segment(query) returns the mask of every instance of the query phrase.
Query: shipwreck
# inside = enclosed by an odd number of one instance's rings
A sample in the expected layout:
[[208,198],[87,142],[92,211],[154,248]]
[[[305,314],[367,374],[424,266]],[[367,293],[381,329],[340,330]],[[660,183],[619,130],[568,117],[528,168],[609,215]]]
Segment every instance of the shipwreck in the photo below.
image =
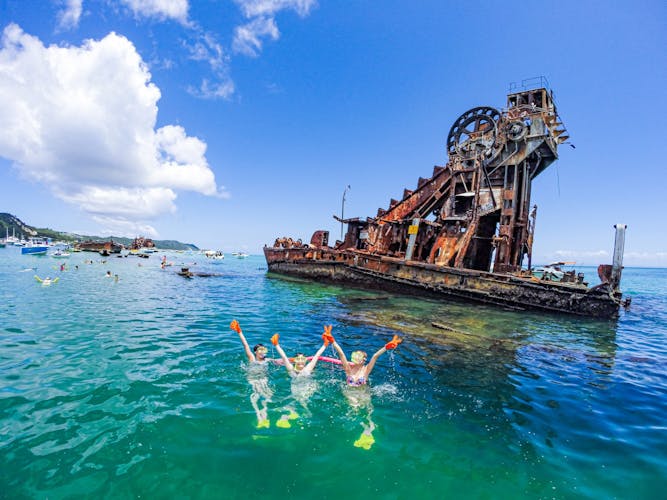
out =
[[418,292],[524,310],[531,309],[605,318],[617,316],[622,302],[620,287],[625,232],[626,226],[617,223],[613,263],[598,266],[599,285],[589,288],[582,273],[560,271],[556,273],[533,269],[532,253],[537,207],[531,205],[531,181],[558,159],[558,146],[568,142],[569,135],[557,111],[552,91],[541,77],[534,86],[526,81],[511,87],[504,110],[486,106],[476,107],[465,112],[452,125],[446,141],[448,160],[444,166],[435,166],[429,178],[419,178],[416,188],[404,190],[401,199],[392,199],[387,208],[379,208],[376,217],[335,219],[348,226],[344,239],[330,246],[328,231],[316,230],[309,243],[284,237],[263,248],[269,272],[325,281],[411,293]]
[[82,251],[97,252],[103,255],[109,255],[113,253],[120,253],[123,248],[122,244],[116,243],[111,239],[107,241],[100,241],[88,240],[74,244],[74,248],[78,251]]

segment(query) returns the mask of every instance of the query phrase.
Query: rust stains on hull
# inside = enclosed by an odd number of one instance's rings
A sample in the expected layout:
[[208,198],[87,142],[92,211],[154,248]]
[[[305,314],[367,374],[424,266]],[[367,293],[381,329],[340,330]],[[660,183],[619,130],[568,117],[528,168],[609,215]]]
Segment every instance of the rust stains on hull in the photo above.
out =
[[345,219],[333,217],[348,228],[344,238],[330,246],[328,231],[316,230],[308,245],[291,238],[277,238],[272,247],[265,247],[264,252],[270,271],[313,278],[409,291],[415,290],[522,309],[536,309],[599,317],[617,316],[621,298],[620,283],[625,225],[618,225],[613,264],[600,267],[601,285],[588,289],[582,273],[562,270],[559,263],[533,269],[532,252],[538,207],[531,205],[532,180],[558,159],[558,146],[567,142],[569,136],[557,112],[552,93],[541,78],[535,88],[511,89],[504,109],[482,106],[468,110],[454,122],[447,139],[448,162],[443,166],[434,166],[431,177],[419,178],[414,189],[404,189],[401,199],[391,199],[387,208],[379,208],[375,217]]
[[330,249],[288,249],[265,247],[264,252],[270,272],[335,283],[344,283],[363,288],[376,288],[406,293],[417,293],[424,292],[444,298],[453,298],[523,310],[529,309],[605,318],[614,317],[618,311],[618,303],[604,288],[592,289],[582,285],[559,283],[549,283],[507,274],[493,273],[439,266],[415,262],[404,262],[398,259]]

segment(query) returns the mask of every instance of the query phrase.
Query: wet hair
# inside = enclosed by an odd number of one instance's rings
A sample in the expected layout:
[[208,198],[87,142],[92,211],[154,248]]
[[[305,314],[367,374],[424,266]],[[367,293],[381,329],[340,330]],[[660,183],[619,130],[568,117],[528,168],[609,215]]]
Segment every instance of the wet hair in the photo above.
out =
[[253,352],[255,352],[255,354],[260,347],[265,347],[264,345],[260,343],[260,344],[255,345],[253,348]]
[[363,356],[364,360],[367,359],[367,353],[363,351],[359,350],[352,352],[351,357],[351,361],[356,364],[357,364],[354,360],[354,358],[357,358],[359,354],[360,355]]

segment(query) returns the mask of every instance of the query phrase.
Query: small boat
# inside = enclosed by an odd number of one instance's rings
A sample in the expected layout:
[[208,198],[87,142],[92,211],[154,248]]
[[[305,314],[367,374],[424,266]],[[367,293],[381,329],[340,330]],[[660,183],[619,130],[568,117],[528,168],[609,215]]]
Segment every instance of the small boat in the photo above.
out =
[[12,235],[13,236],[9,236],[8,232],[8,228],[6,228],[6,236],[5,241],[6,245],[21,246],[24,244],[15,236],[15,232],[13,228]]
[[583,274],[577,274],[574,269],[568,270],[563,270],[563,266],[573,266],[576,262],[555,262],[547,265],[534,268],[531,273],[532,277],[537,280],[570,283],[583,283]]
[[207,250],[203,252],[206,257],[210,259],[221,260],[225,259],[224,258],[224,253],[220,251],[211,250]]
[[45,240],[34,238],[32,238],[26,245],[21,248],[22,255],[46,255],[48,248],[48,244]]
[[51,256],[54,258],[69,258],[71,254],[69,252],[58,250],[56,250]]
[[232,255],[236,257],[241,259],[246,258],[249,256],[247,253],[241,252],[233,252]]

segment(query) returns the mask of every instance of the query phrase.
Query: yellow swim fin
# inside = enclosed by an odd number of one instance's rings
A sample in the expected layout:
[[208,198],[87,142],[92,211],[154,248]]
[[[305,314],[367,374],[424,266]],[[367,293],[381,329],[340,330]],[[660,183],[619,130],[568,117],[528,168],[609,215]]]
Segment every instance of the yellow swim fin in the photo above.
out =
[[369,450],[375,441],[372,435],[364,432],[354,443],[354,446]]
[[287,418],[281,418],[276,422],[276,426],[282,428],[289,428],[292,426]]
[[270,422],[268,419],[264,419],[259,421],[258,422],[257,427],[258,429],[263,428],[269,428],[270,426]]

